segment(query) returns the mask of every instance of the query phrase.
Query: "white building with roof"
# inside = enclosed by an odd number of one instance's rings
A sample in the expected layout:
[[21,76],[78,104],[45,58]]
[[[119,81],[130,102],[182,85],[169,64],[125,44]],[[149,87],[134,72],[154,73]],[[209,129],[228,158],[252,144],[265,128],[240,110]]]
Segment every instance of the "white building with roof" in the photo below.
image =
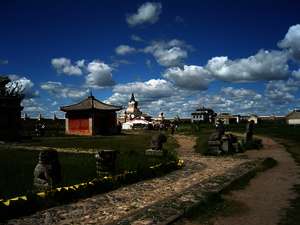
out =
[[300,125],[300,109],[296,109],[298,110],[293,110],[293,111],[287,114],[286,119],[287,124],[292,125]]

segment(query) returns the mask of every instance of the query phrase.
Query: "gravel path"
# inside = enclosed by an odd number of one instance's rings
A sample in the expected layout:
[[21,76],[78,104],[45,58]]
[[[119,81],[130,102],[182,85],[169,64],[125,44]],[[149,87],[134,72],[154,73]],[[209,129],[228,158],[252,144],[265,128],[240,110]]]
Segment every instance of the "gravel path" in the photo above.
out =
[[162,177],[144,181],[123,187],[109,193],[94,196],[75,203],[52,208],[44,211],[38,212],[30,216],[9,221],[8,224],[17,224],[21,225],[34,224],[59,224],[110,224],[116,222],[125,217],[134,214],[134,213],[166,199],[171,198],[206,180],[223,175],[227,172],[249,161],[245,159],[203,157],[193,152],[193,147],[195,143],[195,138],[186,136],[176,135],[178,141],[180,146],[178,150],[180,155],[185,161],[186,165],[183,169],[173,172]]
[[[278,165],[274,168],[270,169],[265,172],[260,174],[251,180],[248,186],[244,190],[232,191],[229,195],[223,196],[227,199],[239,202],[247,208],[241,213],[235,214],[228,216],[219,216],[213,220],[212,224],[217,225],[239,225],[243,224],[248,225],[273,225],[278,224],[283,208],[288,207],[289,203],[289,199],[293,198],[295,195],[291,189],[293,185],[300,182],[299,175],[298,176],[299,169],[293,159],[283,146],[268,138],[263,138],[264,149],[258,150],[247,151],[246,154],[250,158],[267,157],[271,157],[278,161]],[[201,223],[188,220],[184,220],[179,224],[192,225],[201,224]]]

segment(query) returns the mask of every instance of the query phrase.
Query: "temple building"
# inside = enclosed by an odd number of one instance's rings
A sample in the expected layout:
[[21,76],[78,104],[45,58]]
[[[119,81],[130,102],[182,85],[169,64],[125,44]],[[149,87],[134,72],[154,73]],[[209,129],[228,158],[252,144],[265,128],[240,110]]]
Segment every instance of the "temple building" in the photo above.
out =
[[291,111],[293,112],[288,113],[287,117],[286,115],[286,120],[287,124],[292,125],[300,125],[300,110],[294,109],[296,110]]
[[133,92],[129,101],[127,109],[126,109],[124,117],[125,117],[125,122],[129,120],[134,120],[132,119],[140,118],[141,115],[142,117],[142,113],[138,107],[138,101],[136,101]]
[[21,135],[20,133],[21,127],[21,112],[23,108],[21,105],[21,102],[23,98],[22,94],[19,93],[18,85],[17,85],[11,89],[9,89],[5,86],[10,82],[10,79],[6,77],[0,77],[0,140],[8,141],[15,140],[19,139]]
[[236,124],[240,123],[240,115],[233,115],[229,113],[221,113],[217,115],[216,120],[216,121],[221,120],[226,125],[232,124]]
[[118,106],[111,105],[101,102],[91,95],[82,101],[76,104],[60,107],[61,111],[66,112],[65,119],[65,129],[66,134],[73,135],[88,135],[88,136],[100,134],[112,134],[117,133],[117,117],[116,112],[122,109],[122,107]]
[[197,122],[212,123],[215,121],[216,114],[212,109],[203,107],[201,108],[197,108],[195,112],[191,113],[192,119],[191,117],[191,122],[193,123]]

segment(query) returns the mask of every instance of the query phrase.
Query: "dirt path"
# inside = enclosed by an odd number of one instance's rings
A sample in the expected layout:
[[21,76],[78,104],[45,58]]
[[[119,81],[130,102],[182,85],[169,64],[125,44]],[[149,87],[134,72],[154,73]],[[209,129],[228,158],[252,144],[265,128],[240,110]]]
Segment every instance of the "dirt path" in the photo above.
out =
[[[299,176],[297,174],[299,170],[295,162],[288,152],[284,149],[285,148],[269,138],[263,138],[264,149],[258,151],[254,150],[246,152],[249,158],[266,157],[272,157],[278,161],[278,165],[275,167],[260,174],[250,181],[249,185],[243,190],[233,191],[228,195],[224,196],[226,199],[241,203],[241,205],[245,205],[246,210],[241,213],[225,216],[218,216],[213,220],[212,224],[217,225],[239,225],[243,224],[248,225],[273,225],[278,224],[283,208],[288,207],[289,203],[289,199],[293,198],[295,195],[291,189],[293,185],[300,182]],[[186,220],[184,220],[182,224],[200,224],[202,223]]]
[[175,136],[176,140],[180,147],[177,150],[180,157],[181,158],[187,158],[191,156],[195,155],[194,148],[195,143],[196,139],[196,137],[192,136],[178,135],[177,133]]

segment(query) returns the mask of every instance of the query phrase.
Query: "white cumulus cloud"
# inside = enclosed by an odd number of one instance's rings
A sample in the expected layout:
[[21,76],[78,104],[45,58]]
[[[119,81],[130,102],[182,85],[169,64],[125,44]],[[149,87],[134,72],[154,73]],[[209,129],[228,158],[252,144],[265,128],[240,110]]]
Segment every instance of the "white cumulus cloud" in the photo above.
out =
[[113,81],[112,74],[112,68],[108,65],[101,61],[95,60],[91,62],[90,62],[87,67],[87,71],[90,73],[86,76],[86,84],[88,87],[99,88],[112,86],[116,83]]
[[59,74],[74,75],[82,75],[83,71],[81,70],[83,69],[85,65],[84,66],[85,61],[83,60],[79,60],[74,63],[76,64],[72,64],[71,60],[63,57],[59,58],[53,58],[51,61],[51,63],[54,68]]
[[296,79],[300,79],[300,69],[296,70],[292,72],[292,76],[296,78]]
[[285,49],[287,49],[293,59],[299,62],[300,62],[300,24],[298,24],[290,27],[283,40],[281,40],[278,44],[279,47]]
[[22,102],[22,106],[24,107],[23,111],[27,113],[31,113],[29,114],[36,113],[34,114],[45,112],[47,109],[47,107],[46,107],[42,104],[36,101],[36,99],[30,98],[28,99],[24,99]]
[[66,98],[77,99],[81,99],[85,97],[89,94],[89,90],[85,88],[68,87],[64,85],[60,82],[49,81],[40,85],[41,89],[42,89],[53,95],[58,98]]
[[153,79],[143,82],[133,82],[124,84],[120,84],[116,85],[113,89],[113,92],[117,93],[126,94],[131,94],[132,92],[136,93],[141,97],[149,99],[165,97],[170,96],[173,94],[174,90],[173,85],[169,82],[165,80],[161,79]]
[[292,79],[288,79],[287,81],[283,80],[275,81],[269,81],[266,86],[265,94],[268,99],[273,102],[279,104],[283,104],[293,102],[295,99],[295,93],[299,90],[300,84],[300,82],[298,82]]
[[216,78],[222,80],[236,82],[245,82],[263,80],[277,80],[286,78],[290,74],[289,69],[287,62],[288,58],[287,54],[285,52],[277,51],[272,51],[260,50],[258,53],[250,57],[232,60],[225,56],[218,57],[214,57],[208,61],[206,67],[212,74]]
[[132,34],[130,38],[131,38],[131,40],[138,42],[143,42],[144,41],[142,37],[141,39],[141,37],[134,34]]
[[136,49],[127,45],[119,45],[115,50],[116,54],[121,55],[126,55],[128,54],[133,53],[137,50]]
[[153,24],[157,22],[159,19],[159,15],[161,14],[162,8],[162,4],[158,2],[146,2],[139,7],[136,13],[129,15],[127,15],[126,19],[127,23],[131,26],[135,26],[147,23],[149,24]]
[[153,41],[151,45],[147,46],[144,50],[145,53],[149,53],[153,55],[156,60],[160,65],[168,67],[181,65],[183,60],[188,57],[188,46],[182,41],[175,39],[172,40],[167,42],[163,41]]
[[177,67],[175,67],[167,69],[163,75],[165,78],[171,81],[177,86],[181,88],[193,90],[203,90],[207,89],[209,84],[212,80],[212,78],[209,71],[204,68],[200,66],[192,65],[189,66],[185,64],[183,68]]

